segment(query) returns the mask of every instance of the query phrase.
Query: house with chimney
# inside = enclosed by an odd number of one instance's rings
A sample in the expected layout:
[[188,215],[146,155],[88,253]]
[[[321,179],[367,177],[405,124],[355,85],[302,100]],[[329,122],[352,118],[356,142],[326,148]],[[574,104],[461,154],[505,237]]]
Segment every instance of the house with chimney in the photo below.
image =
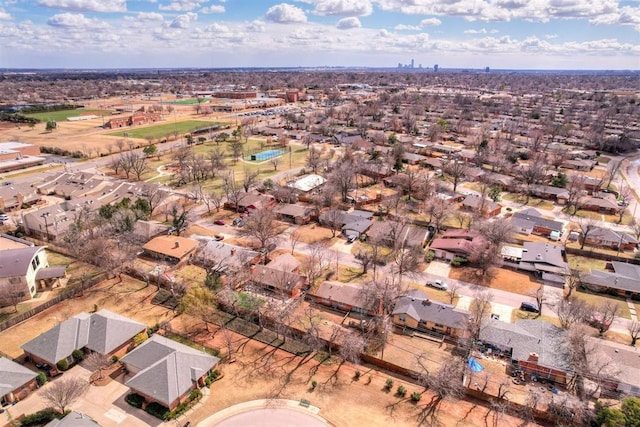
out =
[[427,294],[418,289],[416,289],[397,299],[392,315],[393,324],[404,332],[413,331],[420,333],[435,334],[440,337],[447,336],[457,338],[466,336],[468,334],[469,312],[456,308],[452,305],[444,304],[436,301],[432,301]]
[[177,265],[185,262],[193,256],[198,245],[197,241],[193,239],[178,236],[168,235],[163,235],[155,238],[146,243],[143,247],[143,256]]

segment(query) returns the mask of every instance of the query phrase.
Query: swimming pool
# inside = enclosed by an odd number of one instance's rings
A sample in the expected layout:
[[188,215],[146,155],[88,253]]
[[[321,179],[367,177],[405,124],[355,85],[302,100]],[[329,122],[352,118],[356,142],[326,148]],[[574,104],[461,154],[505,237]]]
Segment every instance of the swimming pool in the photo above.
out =
[[270,159],[281,155],[285,153],[286,151],[287,150],[279,149],[271,149],[273,150],[268,150],[253,154],[250,155],[250,160],[255,161],[261,161]]

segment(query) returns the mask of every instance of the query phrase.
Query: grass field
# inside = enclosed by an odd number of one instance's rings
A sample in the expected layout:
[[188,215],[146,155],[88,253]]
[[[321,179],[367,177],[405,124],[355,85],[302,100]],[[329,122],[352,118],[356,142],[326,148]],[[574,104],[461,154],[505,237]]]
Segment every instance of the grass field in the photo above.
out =
[[77,117],[84,114],[94,114],[98,116],[103,115],[110,115],[111,111],[107,110],[87,109],[80,108],[82,109],[67,110],[47,112],[38,113],[26,114],[27,117],[34,118],[45,122],[48,120],[53,120],[59,122],[66,121],[67,118],[72,117]]
[[162,124],[148,127],[135,128],[131,128],[107,134],[109,136],[136,138],[146,139],[147,138],[161,138],[176,132],[180,134],[188,133],[202,128],[215,125],[221,123],[210,121],[187,120],[179,122]]
[[[178,100],[170,102],[170,104],[181,105],[192,105],[197,104],[198,100],[194,98],[189,98],[191,99],[186,99]],[[202,104],[207,103],[211,101],[211,98],[203,98],[201,102]]]

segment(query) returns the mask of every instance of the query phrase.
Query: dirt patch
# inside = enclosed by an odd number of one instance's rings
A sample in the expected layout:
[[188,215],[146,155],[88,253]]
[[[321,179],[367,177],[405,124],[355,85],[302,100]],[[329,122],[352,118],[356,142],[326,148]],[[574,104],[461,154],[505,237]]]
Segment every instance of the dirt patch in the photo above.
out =
[[307,225],[299,226],[298,228],[300,237],[299,241],[303,243],[309,244],[320,241],[326,241],[330,246],[332,243],[332,231],[326,228],[318,226],[315,224],[309,224]]
[[482,277],[481,270],[469,267],[461,267],[450,269],[449,277],[455,279],[469,282],[481,286],[498,289],[523,295],[531,295],[540,287],[540,283],[536,281],[532,274],[512,270],[504,268],[490,268],[486,275]]

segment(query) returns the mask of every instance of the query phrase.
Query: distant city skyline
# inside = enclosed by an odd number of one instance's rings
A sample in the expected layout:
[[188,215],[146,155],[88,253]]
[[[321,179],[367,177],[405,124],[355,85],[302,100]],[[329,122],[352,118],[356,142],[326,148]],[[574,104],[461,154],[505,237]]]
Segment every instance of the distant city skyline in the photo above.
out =
[[412,68],[432,69],[436,63],[441,68],[508,69],[640,70],[640,2],[636,0],[510,0],[456,0],[291,0],[287,2],[264,0],[0,0],[0,68],[148,68],[305,67],[326,66]]

